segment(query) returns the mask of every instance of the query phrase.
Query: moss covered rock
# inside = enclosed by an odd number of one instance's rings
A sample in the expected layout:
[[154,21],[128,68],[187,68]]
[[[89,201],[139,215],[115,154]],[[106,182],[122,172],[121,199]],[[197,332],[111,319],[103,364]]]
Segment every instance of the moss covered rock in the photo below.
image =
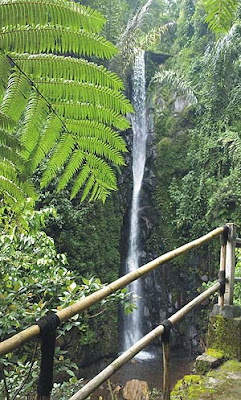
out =
[[208,349],[210,350],[197,357],[195,365],[196,372],[202,374],[204,374],[212,369],[216,368],[217,366],[221,364],[224,358],[223,353],[212,349]]
[[226,318],[220,315],[210,316],[209,322],[208,335],[208,347],[218,351],[222,351],[224,356],[228,358],[237,358],[239,361],[241,358],[241,317],[235,318]]
[[233,360],[225,363],[216,370],[209,372],[206,376],[196,375],[188,375],[186,376],[176,384],[171,394],[171,400],[235,400],[239,400],[241,392],[241,363],[237,361]]

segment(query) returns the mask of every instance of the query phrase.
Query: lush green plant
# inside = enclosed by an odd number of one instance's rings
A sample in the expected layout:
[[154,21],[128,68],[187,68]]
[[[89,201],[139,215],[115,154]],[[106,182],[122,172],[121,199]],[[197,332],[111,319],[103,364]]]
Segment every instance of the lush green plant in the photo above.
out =
[[34,172],[48,155],[40,186],[45,187],[60,171],[61,175],[58,185],[59,190],[65,187],[73,176],[74,181],[71,193],[72,199],[84,185],[82,201],[89,195],[91,200],[100,199],[105,200],[110,191],[116,189],[116,180],[113,166],[124,165],[122,153],[127,150],[124,141],[114,129],[123,130],[130,126],[124,115],[132,111],[132,107],[122,93],[123,85],[118,76],[110,72],[106,68],[91,61],[95,58],[110,58],[118,52],[111,43],[99,35],[105,21],[99,13],[72,1],[63,0],[37,1],[24,0],[20,2],[13,0],[3,0],[0,5],[1,24],[0,35],[0,126],[1,130],[0,145],[1,194],[11,206],[27,197],[35,197],[31,178]]
[[[0,261],[1,265],[0,280],[0,295],[1,305],[0,316],[1,320],[0,335],[2,340],[27,327],[32,324],[49,310],[59,310],[103,287],[99,279],[95,278],[81,278],[79,274],[68,270],[65,254],[57,254],[53,239],[40,230],[44,217],[49,215],[53,210],[49,209],[34,213],[29,211],[25,215],[27,232],[23,233],[1,234],[0,239]],[[69,383],[74,384],[77,380],[76,375],[77,365],[70,360],[70,355],[60,347],[66,333],[74,329],[79,330],[79,338],[78,345],[94,343],[96,338],[89,325],[90,317],[97,314],[101,314],[108,304],[118,300],[123,304],[125,309],[133,306],[124,290],[119,293],[110,297],[94,307],[90,312],[78,315],[59,327],[56,352],[55,375],[58,380],[65,379],[69,376]],[[25,384],[23,388],[25,395],[34,391],[39,368],[39,350],[37,346],[33,353],[31,344],[13,353],[9,353],[6,358],[1,358],[7,385],[16,394],[22,385],[20,377],[25,376],[23,380]],[[4,381],[0,382],[0,393],[4,394]]]
[[206,21],[210,29],[214,32],[218,34],[220,33],[227,32],[230,28],[236,13],[238,2],[237,0],[204,0],[205,9],[207,13]]

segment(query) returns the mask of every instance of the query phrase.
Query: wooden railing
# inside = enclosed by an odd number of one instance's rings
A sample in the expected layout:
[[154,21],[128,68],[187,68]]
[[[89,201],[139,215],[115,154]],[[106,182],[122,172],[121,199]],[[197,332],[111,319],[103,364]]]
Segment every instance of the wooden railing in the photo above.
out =
[[[167,253],[144,265],[135,271],[129,273],[94,293],[68,307],[57,312],[56,315],[61,323],[82,312],[111,294],[122,288],[161,265],[175,258],[212,240],[216,237],[221,235],[222,240],[220,256],[220,279],[208,289],[187,304],[128,349],[76,393],[70,400],[84,400],[116,371],[124,365],[156,338],[161,335],[165,334],[165,340],[163,340],[163,351],[164,369],[163,390],[164,400],[170,400],[170,388],[169,347],[168,334],[172,326],[178,322],[196,306],[201,303],[219,290],[223,288],[224,290],[219,297],[219,305],[232,304],[233,300],[235,253],[236,241],[241,244],[241,239],[236,238],[236,228],[234,224],[229,224],[220,227],[193,241]],[[40,328],[37,324],[32,326],[13,336],[0,343],[0,356],[7,354],[23,344],[40,335]],[[50,399],[50,395],[46,396],[42,396],[38,394],[36,399]]]

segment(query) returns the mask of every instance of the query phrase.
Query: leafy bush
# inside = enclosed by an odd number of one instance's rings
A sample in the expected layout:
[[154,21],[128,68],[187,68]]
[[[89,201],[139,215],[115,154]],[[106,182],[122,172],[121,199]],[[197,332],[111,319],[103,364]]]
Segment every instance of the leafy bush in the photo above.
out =
[[[99,289],[103,286],[98,278],[93,278],[88,279],[82,278],[75,272],[68,270],[66,255],[56,253],[54,240],[39,228],[44,222],[44,217],[54,210],[43,210],[38,212],[26,212],[25,217],[27,230],[24,234],[15,229],[15,233],[8,234],[4,231],[0,237],[0,261],[1,265],[0,278],[0,297],[1,303],[0,316],[1,320],[0,335],[2,341],[18,331],[26,328],[50,310],[57,311],[67,306]],[[0,399],[5,399],[4,392],[8,391],[6,387],[11,387],[11,391],[15,392],[11,398],[23,398],[17,395],[20,389],[24,389],[24,395],[28,396],[34,393],[39,369],[38,361],[40,357],[37,341],[34,347],[31,343],[1,359],[5,380],[0,382]],[[77,382],[76,372],[79,367],[68,357],[66,349],[61,348],[62,338],[67,332],[74,328],[80,330],[80,338],[79,343],[85,344],[95,340],[88,323],[89,315],[84,313],[75,316],[58,329],[55,363],[55,380],[60,381],[69,379],[69,385]],[[112,302],[117,299],[125,303],[126,294],[124,289],[123,291],[106,299],[100,304],[93,307],[94,313],[99,313],[107,302]],[[55,384],[54,392],[61,390],[61,385]],[[68,384],[63,383],[63,392],[67,390]],[[22,383],[19,377],[23,377],[24,388]]]

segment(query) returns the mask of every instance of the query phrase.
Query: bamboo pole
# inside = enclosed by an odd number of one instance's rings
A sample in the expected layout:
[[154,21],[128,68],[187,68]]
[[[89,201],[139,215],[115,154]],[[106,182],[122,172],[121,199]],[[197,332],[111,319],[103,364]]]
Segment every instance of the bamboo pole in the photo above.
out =
[[168,341],[169,342],[164,342],[162,343],[163,355],[163,400],[170,400],[171,381],[170,380],[170,342]]
[[[96,389],[104,382],[109,378],[119,369],[124,365],[138,353],[142,350],[156,338],[164,333],[164,325],[159,325],[159,326],[146,335],[126,351],[124,352],[116,359],[97,375],[91,380],[68,400],[84,400]],[[201,303],[218,290],[220,286],[219,281],[211,287],[202,293],[178,311],[175,314],[168,318],[173,325],[178,322],[189,312],[197,305]]]
[[226,277],[227,281],[225,286],[224,303],[226,305],[232,305],[233,303],[234,280],[235,268],[235,259],[236,237],[236,225],[232,223],[233,224],[228,224],[229,228],[229,232],[227,244],[226,249]]
[[[220,227],[195,240],[169,252],[149,262],[136,270],[129,273],[111,283],[105,287],[81,300],[57,312],[59,318],[61,323],[81,312],[105,298],[116,291],[122,288],[144,275],[161,265],[192,249],[196,248],[218,236],[224,232],[224,227]],[[4,341],[0,343],[0,357],[10,352],[39,335],[40,329],[38,325],[32,325],[32,326]]]
[[[225,271],[226,261],[226,244],[223,243],[221,246],[220,255],[220,272],[221,272]],[[220,296],[219,295],[218,302],[219,306],[223,307],[224,305],[224,295]]]

